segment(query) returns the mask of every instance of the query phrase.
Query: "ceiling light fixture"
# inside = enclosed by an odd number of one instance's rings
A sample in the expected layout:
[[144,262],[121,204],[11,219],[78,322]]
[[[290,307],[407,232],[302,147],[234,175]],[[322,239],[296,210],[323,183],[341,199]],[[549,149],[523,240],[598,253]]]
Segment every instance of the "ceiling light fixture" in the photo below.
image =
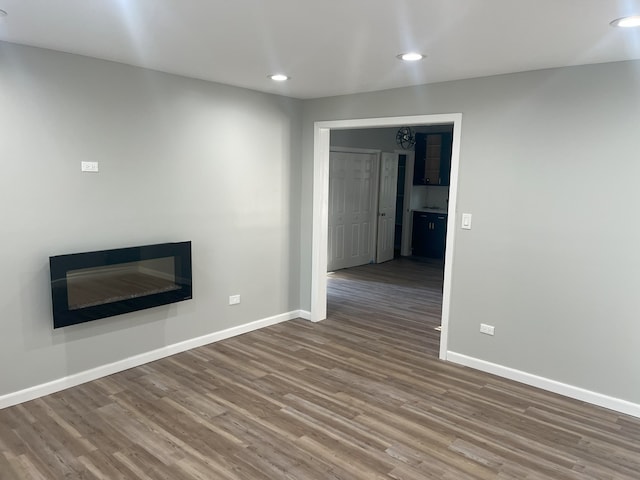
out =
[[627,28],[638,27],[640,26],[640,15],[635,15],[619,18],[610,22],[610,25],[613,27]]
[[8,13],[4,10],[0,9],[0,17],[7,17],[8,15]]
[[415,52],[407,52],[409,53],[405,53],[397,55],[397,58],[401,59],[401,60],[409,62],[413,62],[421,60],[425,58],[426,56],[422,54]]
[[275,74],[267,76],[271,79],[275,81],[282,82],[290,79],[291,78],[286,75],[282,74]]
[[410,127],[401,127],[398,131],[396,135],[396,141],[399,146],[403,149],[408,149],[414,146],[416,142],[415,134]]

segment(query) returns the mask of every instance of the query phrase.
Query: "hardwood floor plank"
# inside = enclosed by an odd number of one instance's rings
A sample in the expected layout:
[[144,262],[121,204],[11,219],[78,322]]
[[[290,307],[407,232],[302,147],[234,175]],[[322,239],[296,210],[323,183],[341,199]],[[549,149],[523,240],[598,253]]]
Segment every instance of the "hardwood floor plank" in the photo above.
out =
[[0,479],[23,478],[33,480],[47,480],[49,477],[33,463],[30,460],[26,454],[15,456],[7,452],[6,454],[0,457]]
[[329,318],[319,324],[297,319],[189,351],[0,411],[0,480],[80,479],[173,480],[211,479],[232,480],[373,480],[490,480],[640,480],[640,420],[437,359],[442,291],[442,265],[401,259],[380,265],[368,265],[329,274]]

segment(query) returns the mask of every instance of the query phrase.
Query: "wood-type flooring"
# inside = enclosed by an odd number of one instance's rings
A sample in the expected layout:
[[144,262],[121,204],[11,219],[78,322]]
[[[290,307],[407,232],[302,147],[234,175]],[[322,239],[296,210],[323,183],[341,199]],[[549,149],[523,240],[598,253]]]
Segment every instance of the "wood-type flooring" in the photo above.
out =
[[437,356],[442,276],[441,266],[402,259],[381,265],[370,265],[333,273],[329,282],[329,319],[316,324],[301,319],[287,322],[176,355],[20,405],[0,410],[0,476],[1,480],[116,479],[172,480],[195,479],[341,479],[345,480],[490,479],[595,479],[640,480],[640,420],[438,360]]

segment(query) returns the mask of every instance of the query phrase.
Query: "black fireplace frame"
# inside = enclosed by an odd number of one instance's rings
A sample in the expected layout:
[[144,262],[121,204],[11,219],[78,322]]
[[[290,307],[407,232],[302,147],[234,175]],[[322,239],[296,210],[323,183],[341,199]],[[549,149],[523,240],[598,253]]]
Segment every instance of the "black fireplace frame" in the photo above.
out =
[[[191,241],[188,242],[167,243],[54,256],[49,257],[54,328],[58,328],[154,307],[192,299],[192,282]],[[106,266],[116,266],[120,264],[163,258],[174,257],[174,282],[177,289],[87,307],[70,309],[68,302],[67,273],[71,271]]]

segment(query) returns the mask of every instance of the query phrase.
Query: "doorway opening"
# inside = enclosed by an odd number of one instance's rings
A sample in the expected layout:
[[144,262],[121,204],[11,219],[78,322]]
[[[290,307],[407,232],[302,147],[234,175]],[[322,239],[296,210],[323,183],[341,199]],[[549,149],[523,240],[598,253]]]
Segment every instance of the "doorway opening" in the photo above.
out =
[[406,116],[315,122],[314,127],[314,159],[313,206],[311,321],[323,321],[327,315],[327,271],[329,170],[330,132],[334,130],[388,127],[398,127],[408,125],[430,125],[449,124],[453,125],[453,135],[451,161],[451,173],[449,193],[447,235],[446,241],[448,246],[445,259],[441,327],[442,325],[439,353],[440,359],[446,359],[447,345],[447,334],[449,322],[452,264],[455,246],[454,240],[455,236],[457,188],[462,113],[452,114]]

